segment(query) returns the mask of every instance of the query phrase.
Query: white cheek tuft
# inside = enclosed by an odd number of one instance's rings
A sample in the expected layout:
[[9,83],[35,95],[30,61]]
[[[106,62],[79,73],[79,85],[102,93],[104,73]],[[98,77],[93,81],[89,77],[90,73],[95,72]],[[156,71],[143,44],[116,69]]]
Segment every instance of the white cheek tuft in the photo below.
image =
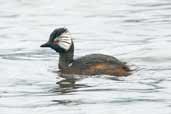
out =
[[61,34],[58,39],[59,41],[58,45],[62,48],[66,50],[66,51],[69,50],[72,44],[71,34],[68,32],[64,32],[66,33]]

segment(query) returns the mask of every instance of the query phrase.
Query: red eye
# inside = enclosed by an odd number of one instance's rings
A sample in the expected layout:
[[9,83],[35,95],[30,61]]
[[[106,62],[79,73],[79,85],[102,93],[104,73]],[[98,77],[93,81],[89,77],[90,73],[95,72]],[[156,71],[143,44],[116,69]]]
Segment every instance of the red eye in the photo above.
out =
[[55,40],[54,42],[53,40],[53,44],[58,44],[59,42],[59,40]]

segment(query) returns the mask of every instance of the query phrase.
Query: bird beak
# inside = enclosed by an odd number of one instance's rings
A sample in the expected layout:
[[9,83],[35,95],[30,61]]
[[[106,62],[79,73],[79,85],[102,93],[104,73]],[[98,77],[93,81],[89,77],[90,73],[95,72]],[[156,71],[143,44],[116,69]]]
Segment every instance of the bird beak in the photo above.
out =
[[48,42],[43,44],[39,47],[50,47],[50,43]]

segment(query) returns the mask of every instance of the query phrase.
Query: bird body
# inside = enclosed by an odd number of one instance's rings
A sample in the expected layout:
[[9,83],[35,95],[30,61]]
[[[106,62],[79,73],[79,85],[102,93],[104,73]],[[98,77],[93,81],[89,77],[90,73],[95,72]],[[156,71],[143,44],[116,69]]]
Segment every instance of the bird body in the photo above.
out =
[[112,56],[101,54],[92,54],[86,55],[77,59],[73,60],[74,54],[74,44],[71,35],[66,28],[57,28],[59,29],[55,29],[51,34],[48,42],[40,46],[43,47],[49,47],[53,49],[57,52],[59,53],[59,63],[58,65],[61,73],[64,74],[69,74],[88,75],[98,75],[102,74],[118,76],[126,76],[130,74],[130,70],[128,66],[123,62]]

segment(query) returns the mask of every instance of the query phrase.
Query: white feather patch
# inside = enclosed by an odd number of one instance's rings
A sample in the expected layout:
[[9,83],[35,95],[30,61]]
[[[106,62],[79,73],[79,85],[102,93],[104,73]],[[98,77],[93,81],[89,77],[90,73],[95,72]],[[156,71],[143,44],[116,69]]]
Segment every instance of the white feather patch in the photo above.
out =
[[71,35],[69,32],[65,32],[59,36],[58,39],[59,43],[57,44],[62,48],[66,50],[66,51],[69,50],[72,44],[72,40]]

